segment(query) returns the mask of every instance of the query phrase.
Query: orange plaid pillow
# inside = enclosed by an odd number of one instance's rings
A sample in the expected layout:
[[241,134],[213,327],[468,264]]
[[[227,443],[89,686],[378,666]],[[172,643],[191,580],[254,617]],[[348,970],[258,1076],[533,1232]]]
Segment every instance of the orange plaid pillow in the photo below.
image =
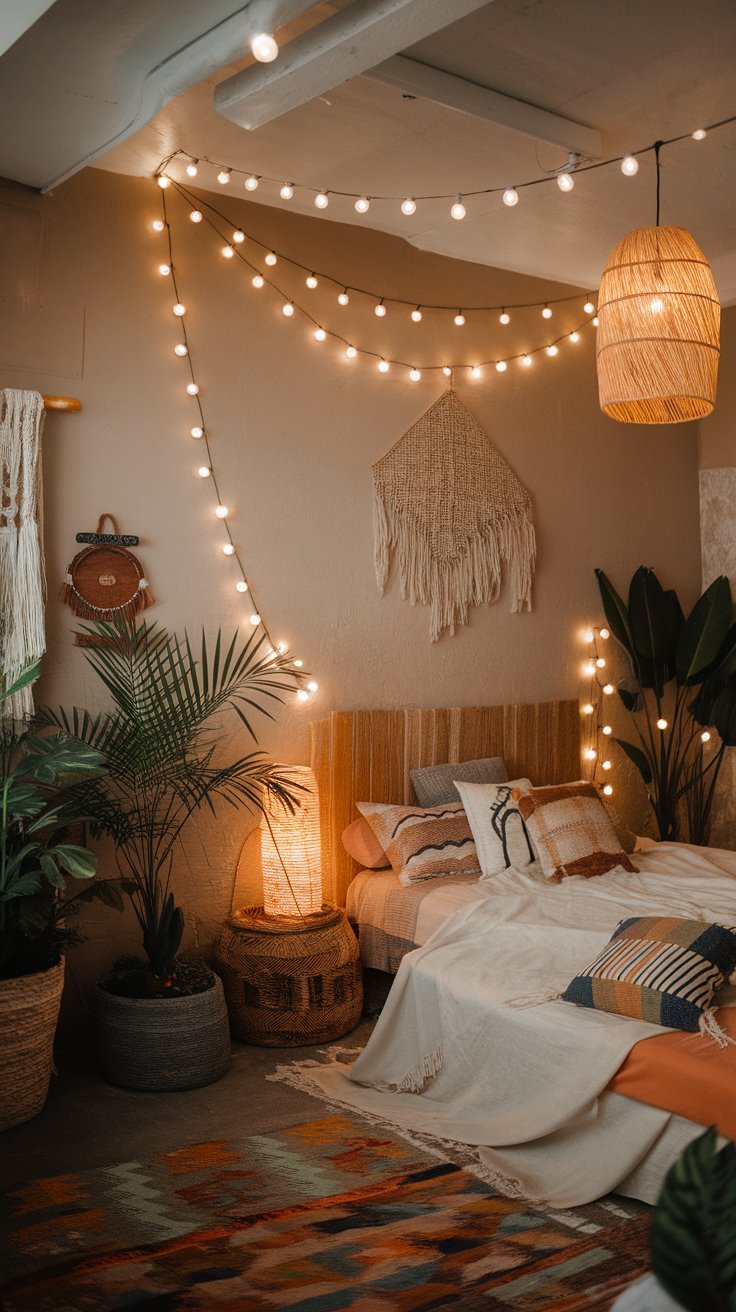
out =
[[544,875],[558,883],[567,876],[580,875],[588,879],[615,869],[636,873],[617,837],[612,823],[601,800],[596,786],[588,782],[576,782],[570,784],[547,786],[513,794],[539,856]]

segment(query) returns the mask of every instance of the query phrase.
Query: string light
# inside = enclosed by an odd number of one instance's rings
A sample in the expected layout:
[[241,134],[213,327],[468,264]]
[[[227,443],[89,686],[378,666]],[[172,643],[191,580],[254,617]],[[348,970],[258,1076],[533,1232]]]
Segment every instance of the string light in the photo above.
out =
[[605,770],[610,770],[612,767],[612,763],[609,759],[602,762],[602,768]]
[[290,184],[284,184],[280,190],[280,195],[282,199],[289,200],[293,198],[294,190]]
[[613,789],[611,785],[605,785],[603,788],[603,793],[608,796],[611,796],[613,792]]
[[587,677],[592,678],[595,674],[595,667],[592,662],[588,662],[583,668],[583,674]]
[[550,344],[546,349],[546,353],[550,356],[555,357],[558,353],[558,347],[554,344]]
[[198,426],[194,426],[191,430],[191,436],[196,439],[201,439],[204,435],[204,431],[202,427]]
[[255,627],[261,624],[261,618],[259,614],[253,613],[249,618],[250,623]]
[[297,659],[293,661],[293,663],[296,668],[302,668],[303,666],[303,661],[299,659]]
[[308,288],[313,289],[317,287],[318,281],[316,277],[313,274],[306,278],[306,284]]
[[252,280],[252,285],[256,288],[262,288],[264,285],[264,278],[260,275],[255,275]]
[[452,368],[447,365],[443,367],[443,374],[447,377],[451,377],[452,373]]
[[594,641],[594,635],[591,630],[587,630],[584,635],[584,641],[589,644]]
[[161,189],[165,189],[169,187],[170,183],[170,179],[163,175],[158,175],[157,180],[158,184]]
[[196,209],[189,214],[190,220],[194,223],[198,223],[202,221],[202,212]]
[[[223,169],[218,173],[217,178],[218,182],[222,185],[228,184],[230,180],[231,169]],[[255,178],[254,180],[257,187],[257,181]]]
[[574,180],[569,172],[558,174],[557,181],[559,189],[564,193],[570,192],[574,187]]
[[233,258],[234,254],[234,251],[232,247],[228,245],[223,248],[222,253],[225,258]]
[[639,166],[638,160],[632,154],[626,154],[621,163],[621,172],[626,176],[633,176],[638,172]]
[[583,713],[587,715],[592,715],[594,712],[594,707],[590,702],[583,707]]
[[507,365],[505,361],[501,360],[496,363],[496,370],[499,372],[503,372],[507,370]]
[[199,386],[195,383],[189,383],[186,388],[187,393],[192,396],[196,396],[199,392]]
[[506,189],[503,193],[502,199],[504,204],[509,207],[513,207],[517,204],[519,199],[518,194],[515,188],[511,187]]
[[186,170],[187,174],[191,177],[195,177],[198,171],[197,166],[197,161],[192,160],[187,166]]
[[167,264],[163,264],[159,266],[159,273],[164,276],[170,274],[171,270],[170,266]]
[[321,342],[326,339],[326,334],[325,330],[320,327],[314,332],[314,336],[317,341]]
[[612,727],[609,725],[604,725],[602,729],[603,734],[607,736],[612,733]]
[[215,514],[217,518],[222,519],[228,518],[229,511],[228,507],[223,505],[219,505],[215,510]]
[[341,306],[346,306],[349,302],[349,296],[346,290],[339,294],[337,298],[338,302]]
[[273,251],[266,253],[265,260],[266,264],[272,267],[277,264],[277,257]]
[[500,324],[507,325],[510,321],[510,317],[504,308],[499,318]]
[[599,633],[600,639],[606,640],[610,637],[608,628],[602,628]]
[[346,349],[345,353],[348,358],[352,359],[357,356],[357,350],[350,344]]
[[461,326],[465,324],[465,317],[462,312],[463,311],[458,311],[454,318],[454,322],[456,326]]
[[700,736],[703,743],[710,741],[711,736],[709,731],[704,731]]
[[585,759],[591,760],[596,758],[597,754],[593,748],[586,748],[583,754]]
[[174,349],[174,353],[178,356],[182,357],[187,355],[188,349],[186,345],[181,343],[175,345]]
[[552,317],[552,311],[548,304],[546,304],[542,310],[542,318],[548,319]]
[[704,139],[707,135],[706,130],[702,129],[696,129],[692,134],[692,138],[699,141]]
[[327,193],[321,192],[315,196],[314,204],[318,209],[325,209],[328,205],[329,202]]
[[411,368],[409,376],[412,381],[419,381],[421,377],[421,372],[415,368]]
[[385,359],[381,359],[378,364],[378,368],[380,372],[385,373],[389,371],[389,364]]
[[315,693],[318,689],[318,685],[315,681],[311,681],[307,683],[307,688],[310,692]]
[[577,331],[573,331],[569,336],[569,340],[574,343],[579,342],[579,335]]
[[466,210],[462,202],[461,196],[458,192],[455,199],[455,202],[452,206],[450,212],[453,219],[462,220],[466,214]]
[[173,312],[176,316],[181,317],[185,314],[185,308],[182,304],[178,303],[173,307]]
[[533,363],[531,357],[526,353],[522,358],[521,363],[525,366],[529,366]]
[[355,203],[355,209],[357,212],[362,214],[367,212],[370,207],[370,203],[368,197],[362,196]]
[[481,377],[482,373],[481,369],[477,366],[476,366],[471,369],[471,376],[476,379]]
[[302,701],[308,701],[308,694],[305,690],[301,689],[297,693],[297,698]]
[[589,297],[583,307],[584,313],[589,314],[593,314],[595,310],[595,307]]
[[223,553],[228,556],[234,554],[235,548],[231,543],[226,543],[222,548]]
[[164,223],[160,220],[155,220],[152,224],[153,229],[158,232],[164,231]]
[[236,590],[241,593],[246,593],[248,590],[248,585],[245,580],[241,580],[236,583]]
[[406,216],[412,216],[416,211],[416,204],[413,198],[406,198],[401,205],[401,212]]
[[250,44],[251,50],[254,57],[258,62],[265,63],[273,62],[277,58],[279,51],[279,47],[273,35],[266,33],[260,33],[251,37]]
[[596,659],[596,665],[599,669],[605,667],[606,662],[604,658],[600,657]]
[[611,695],[615,690],[614,686],[609,683],[603,686],[603,692],[607,695]]
[[198,476],[204,479],[210,477],[212,472],[211,468],[207,466],[201,466],[198,470]]
[[294,313],[294,305],[290,302],[288,302],[283,305],[282,310],[283,315],[287,317],[291,317]]
[[656,723],[658,728],[662,731],[666,730],[668,726],[667,720],[663,718],[659,718]]
[[593,326],[597,327],[599,322],[599,320],[597,316],[595,316],[592,321]]
[[422,319],[422,314],[418,305],[416,309],[411,312],[411,319],[415,322],[420,322]]
[[374,308],[374,312],[376,316],[381,317],[385,316],[387,312],[386,308],[382,299]]
[[245,234],[240,230],[235,230],[233,233],[233,237],[232,239],[234,243],[239,244],[243,243],[245,239]]

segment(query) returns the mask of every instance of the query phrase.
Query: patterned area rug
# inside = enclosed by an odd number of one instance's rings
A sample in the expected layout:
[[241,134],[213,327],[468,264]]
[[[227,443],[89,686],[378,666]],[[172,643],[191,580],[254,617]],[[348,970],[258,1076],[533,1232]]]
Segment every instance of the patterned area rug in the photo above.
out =
[[5,1247],[0,1257],[5,1280],[4,1312],[259,1312],[284,1308],[307,1312],[382,1312],[517,1309],[521,1312],[571,1312],[591,1308],[606,1309],[626,1286],[648,1269],[649,1207],[627,1200],[609,1199],[566,1213],[540,1210],[503,1197],[468,1168],[387,1132],[377,1133],[353,1114],[338,1114],[272,1133],[186,1147],[151,1160],[30,1182],[3,1197]]

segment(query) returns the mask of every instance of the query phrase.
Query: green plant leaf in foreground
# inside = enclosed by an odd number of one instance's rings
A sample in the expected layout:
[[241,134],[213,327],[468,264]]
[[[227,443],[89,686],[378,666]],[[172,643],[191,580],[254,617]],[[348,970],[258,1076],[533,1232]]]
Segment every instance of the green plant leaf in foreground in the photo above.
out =
[[736,1312],[736,1149],[732,1143],[717,1151],[715,1127],[711,1128],[689,1145],[669,1172],[654,1215],[651,1240],[652,1269],[659,1282],[676,1301],[691,1312]]
[[732,606],[730,586],[728,578],[721,576],[714,581],[694,606],[679,636],[676,653],[676,671],[679,684],[692,684],[700,681],[699,676],[716,660],[727,636],[732,616]]

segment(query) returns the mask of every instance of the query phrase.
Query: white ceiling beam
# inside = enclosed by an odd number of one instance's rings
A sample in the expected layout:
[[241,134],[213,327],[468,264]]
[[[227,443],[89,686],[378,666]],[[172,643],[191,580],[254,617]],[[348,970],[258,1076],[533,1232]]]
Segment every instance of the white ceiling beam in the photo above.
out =
[[401,55],[397,55],[366,71],[365,76],[396,88],[407,94],[422,98],[536,139],[588,157],[599,157],[601,152],[600,132],[524,102]]
[[256,129],[373,67],[406,48],[485,6],[488,0],[355,0],[349,6],[287,44],[273,64],[252,66],[220,83],[214,92],[214,107],[225,117],[247,129]]
[[0,56],[14,44],[53,4],[55,0],[3,0],[0,10]]

